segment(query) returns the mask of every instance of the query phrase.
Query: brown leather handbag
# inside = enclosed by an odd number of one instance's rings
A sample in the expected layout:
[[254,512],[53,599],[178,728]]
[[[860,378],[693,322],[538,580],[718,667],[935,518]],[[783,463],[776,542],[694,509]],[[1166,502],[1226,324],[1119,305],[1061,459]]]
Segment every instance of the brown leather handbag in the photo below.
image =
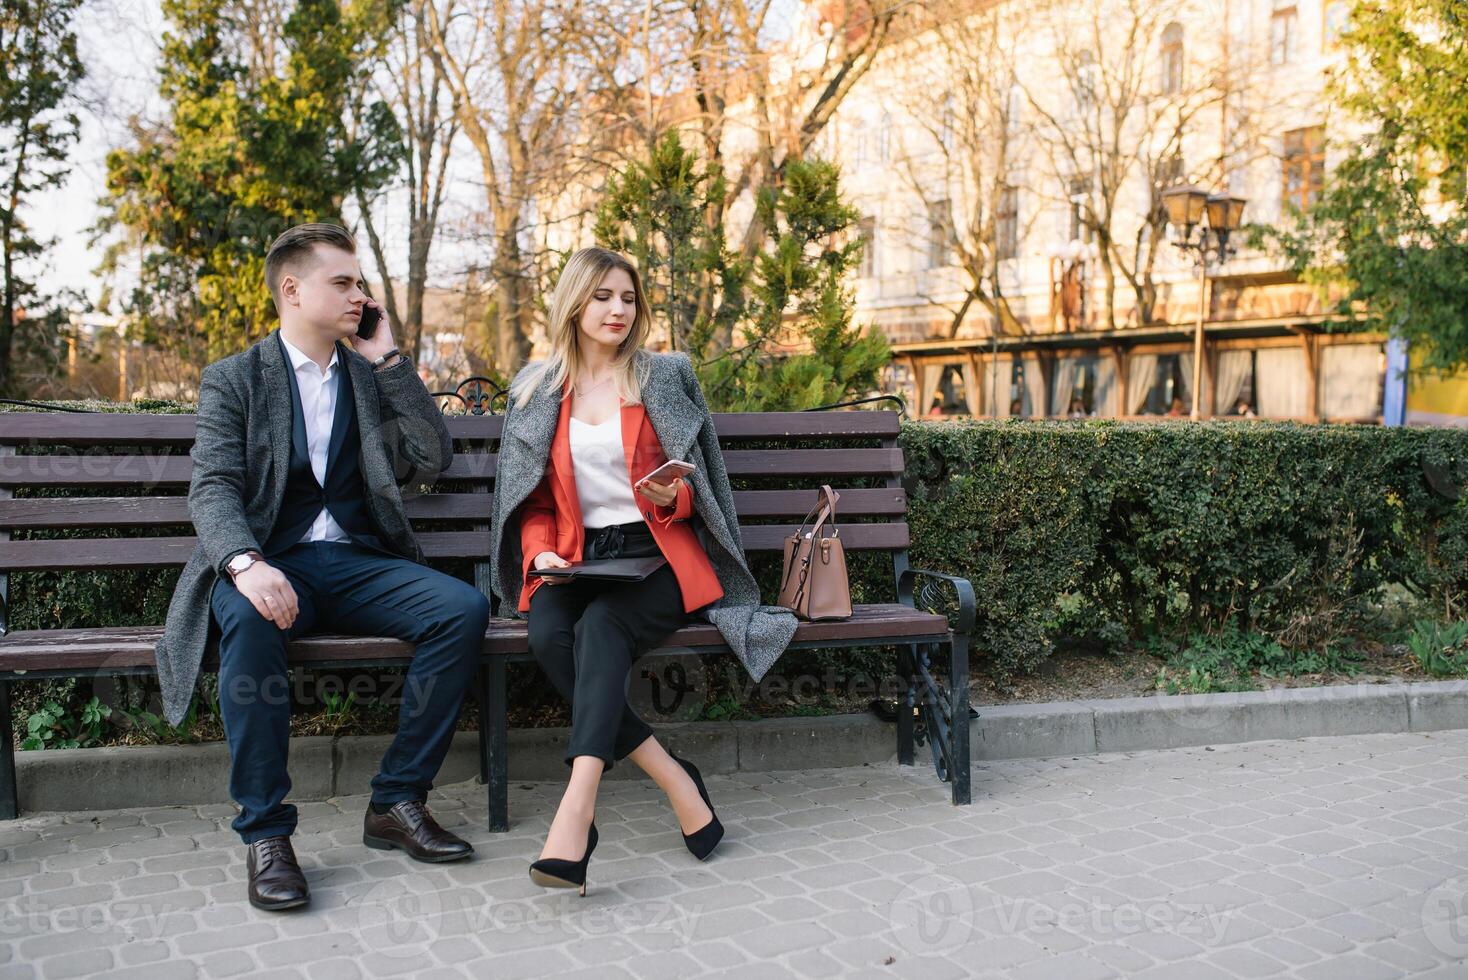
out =
[[[822,485],[820,499],[795,533],[784,540],[784,562],[777,604],[790,609],[802,620],[827,620],[848,618],[853,614],[843,546],[836,525],[836,506],[839,496],[829,485]],[[820,513],[809,533],[804,529],[818,508]]]

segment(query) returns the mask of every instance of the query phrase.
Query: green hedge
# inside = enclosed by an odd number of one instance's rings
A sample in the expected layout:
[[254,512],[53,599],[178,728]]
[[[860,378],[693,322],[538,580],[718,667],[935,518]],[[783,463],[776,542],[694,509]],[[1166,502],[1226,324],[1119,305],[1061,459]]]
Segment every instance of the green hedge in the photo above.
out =
[[[1244,422],[1166,423],[976,421],[910,424],[904,427],[915,563],[965,575],[974,582],[979,606],[978,646],[991,654],[998,673],[1032,669],[1049,654],[1059,633],[1089,635],[1110,641],[1147,634],[1178,635],[1221,628],[1231,618],[1245,628],[1285,635],[1299,645],[1323,644],[1349,626],[1386,584],[1397,584],[1449,611],[1468,584],[1468,505],[1451,499],[1468,473],[1468,431]],[[1437,475],[1437,490],[1425,475],[1425,465]]]
[[[1088,637],[1110,644],[1154,634],[1178,636],[1220,629],[1226,623],[1283,636],[1298,645],[1323,644],[1353,625],[1384,585],[1401,585],[1450,615],[1468,583],[1468,505],[1449,498],[1468,475],[1468,431],[1236,422],[1185,423],[1043,422],[906,422],[900,438],[906,457],[914,565],[961,574],[973,580],[979,604],[975,648],[1000,678],[1035,669],[1061,637]],[[168,572],[22,574],[11,578],[11,628],[24,629],[160,623],[178,573]],[[890,647],[859,651],[791,652],[774,673],[792,676],[833,666],[877,676],[891,670]],[[856,601],[891,601],[895,593],[888,556],[855,553],[849,558]],[[512,697],[552,700],[532,663],[511,669]],[[779,556],[763,555],[752,564],[768,601],[773,599]],[[180,411],[182,406],[151,402],[141,406],[88,406],[116,410]],[[728,654],[709,674],[731,677]],[[467,562],[442,567],[469,580]],[[1424,464],[1435,472],[1437,490],[1424,474]]]

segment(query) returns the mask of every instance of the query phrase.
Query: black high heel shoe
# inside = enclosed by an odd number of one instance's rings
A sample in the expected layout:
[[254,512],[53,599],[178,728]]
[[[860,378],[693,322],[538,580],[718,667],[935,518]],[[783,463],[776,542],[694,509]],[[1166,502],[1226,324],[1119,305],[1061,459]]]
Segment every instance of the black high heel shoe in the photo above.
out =
[[567,859],[551,858],[542,859],[532,862],[529,868],[530,877],[537,884],[548,887],[579,887],[579,893],[583,898],[586,893],[586,876],[589,860],[598,840],[598,834],[593,820],[589,826],[586,849],[581,859],[573,861]]
[[685,770],[693,780],[704,803],[709,807],[711,818],[708,824],[691,834],[683,834],[685,845],[696,858],[703,861],[712,851],[724,835],[724,829],[715,813],[700,773],[694,764],[676,756],[672,756]]

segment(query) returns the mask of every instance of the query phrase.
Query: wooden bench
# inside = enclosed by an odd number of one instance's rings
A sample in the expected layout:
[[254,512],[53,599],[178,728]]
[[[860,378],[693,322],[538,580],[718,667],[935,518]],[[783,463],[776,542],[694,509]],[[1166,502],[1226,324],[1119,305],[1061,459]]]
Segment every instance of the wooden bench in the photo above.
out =
[[[8,630],[9,574],[80,569],[132,569],[183,566],[195,547],[193,536],[158,536],[170,529],[191,529],[186,500],[195,423],[193,415],[0,412],[0,747],[0,819],[15,818],[19,809],[11,730],[10,684],[23,679],[153,673],[153,647],[162,627]],[[969,804],[968,647],[975,601],[966,579],[911,569],[898,415],[889,411],[825,411],[714,416],[732,481],[830,483],[841,493],[841,535],[848,553],[877,551],[890,553],[895,602],[858,605],[849,621],[801,623],[790,649],[897,646],[897,676],[907,680],[906,702],[897,709],[898,762],[913,765],[915,744],[928,742],[939,779],[951,781],[953,804]],[[502,419],[494,415],[446,415],[456,457],[437,485],[455,490],[407,497],[406,508],[428,559],[463,559],[473,563],[475,585],[491,598],[488,556],[495,460]],[[490,831],[508,831],[506,664],[530,660],[525,620],[495,616],[488,626],[475,693],[480,705],[480,775],[487,788]],[[747,554],[780,551],[781,543],[816,500],[816,490],[748,489],[735,492],[743,539]],[[385,638],[320,635],[295,641],[288,652],[293,666],[343,669],[406,665],[413,645]],[[676,632],[665,645],[685,654],[728,651],[714,626],[702,622]],[[829,448],[737,448],[752,441],[779,444],[814,439],[837,444]],[[86,536],[101,529],[151,532],[151,536]],[[32,540],[29,531],[65,530],[77,536]],[[212,646],[203,669],[218,669]],[[143,495],[89,496],[124,489]],[[49,496],[15,496],[45,487]],[[934,675],[934,664],[946,666],[946,680]],[[925,610],[947,607],[954,617]]]

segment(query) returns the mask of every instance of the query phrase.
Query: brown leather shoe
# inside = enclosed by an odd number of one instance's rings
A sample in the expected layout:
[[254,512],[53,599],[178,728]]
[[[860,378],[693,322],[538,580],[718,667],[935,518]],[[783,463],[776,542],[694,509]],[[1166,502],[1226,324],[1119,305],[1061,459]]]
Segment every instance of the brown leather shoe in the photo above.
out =
[[424,802],[416,800],[406,800],[396,804],[385,814],[376,814],[369,804],[364,820],[363,844],[378,849],[402,848],[411,858],[426,862],[445,862],[461,859],[473,853],[473,848],[469,843],[442,828],[429,813]]
[[249,880],[248,895],[251,905],[266,910],[281,910],[306,905],[309,899],[309,892],[305,877],[298,865],[289,836],[273,836],[248,845],[247,864]]

